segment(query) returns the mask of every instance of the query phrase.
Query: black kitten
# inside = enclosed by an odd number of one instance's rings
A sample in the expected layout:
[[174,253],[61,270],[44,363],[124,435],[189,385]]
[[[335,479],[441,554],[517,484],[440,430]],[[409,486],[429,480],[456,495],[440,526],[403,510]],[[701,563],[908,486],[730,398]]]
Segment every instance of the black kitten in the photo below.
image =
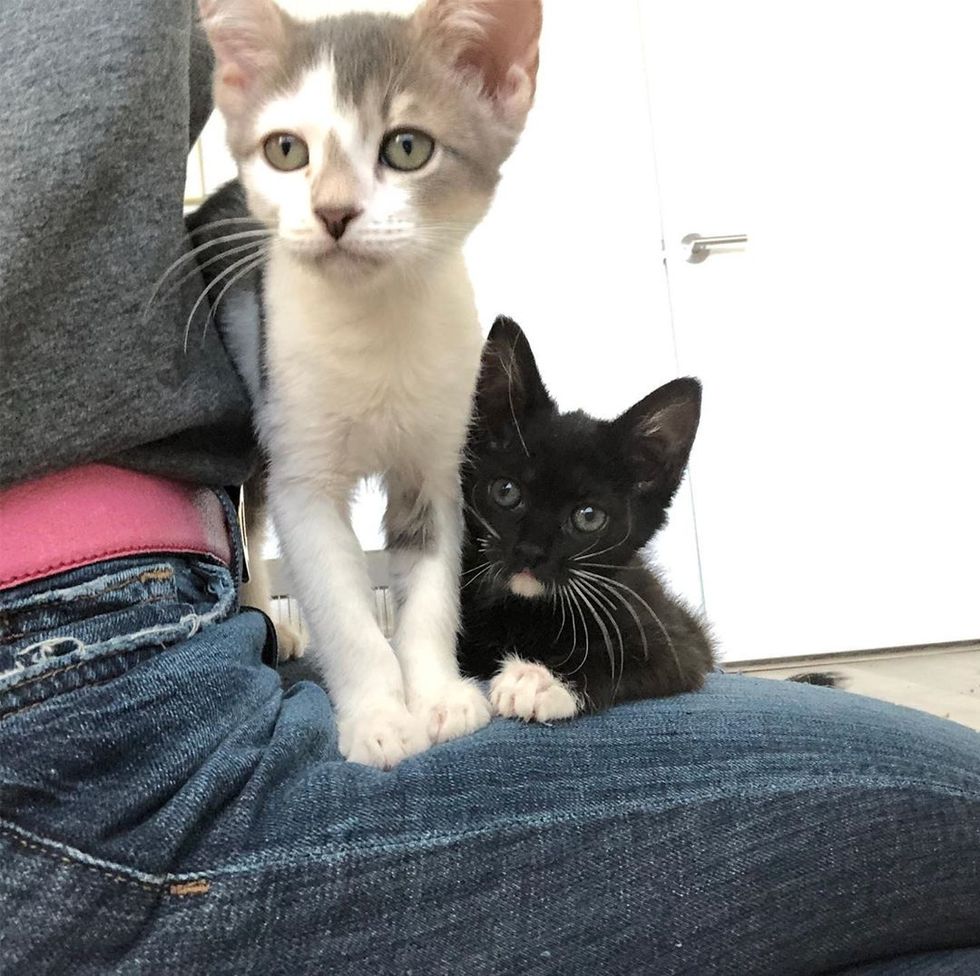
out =
[[700,620],[671,596],[644,562],[640,551],[665,523],[668,508],[682,478],[699,421],[701,389],[697,379],[675,379],[639,402],[614,421],[596,420],[581,412],[560,413],[543,385],[527,340],[515,322],[500,316],[486,341],[463,480],[467,535],[463,555],[461,665],[467,675],[492,679],[491,701],[497,714],[546,721],[602,709],[620,701],[669,695],[699,688],[713,665],[712,644]]

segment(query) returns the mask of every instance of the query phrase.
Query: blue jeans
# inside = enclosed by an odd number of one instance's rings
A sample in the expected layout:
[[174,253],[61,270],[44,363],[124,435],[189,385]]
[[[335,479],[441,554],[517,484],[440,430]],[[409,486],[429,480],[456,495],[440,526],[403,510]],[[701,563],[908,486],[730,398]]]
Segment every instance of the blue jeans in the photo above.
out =
[[429,750],[387,773],[341,761],[328,699],[319,686],[303,681],[284,691],[278,673],[262,661],[268,630],[261,614],[237,611],[233,573],[197,559],[146,557],[93,566],[0,594],[0,970],[4,974],[347,974],[563,974],[732,974],[978,974],[980,963],[980,736],[960,726],[844,692],[717,674],[700,693],[629,705],[552,728],[498,720],[476,735]]

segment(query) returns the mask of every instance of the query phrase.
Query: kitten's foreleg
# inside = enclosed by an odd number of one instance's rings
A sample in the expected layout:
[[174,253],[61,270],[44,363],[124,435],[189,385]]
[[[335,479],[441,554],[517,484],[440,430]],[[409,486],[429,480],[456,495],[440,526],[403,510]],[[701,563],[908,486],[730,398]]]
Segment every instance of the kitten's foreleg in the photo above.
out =
[[430,744],[422,724],[407,708],[402,673],[394,653],[376,621],[365,556],[350,524],[349,486],[325,485],[316,482],[278,477],[273,468],[269,487],[271,508],[287,559],[289,571],[313,638],[311,648],[324,675],[337,718],[340,751],[350,760],[387,769]]
[[248,545],[248,558],[249,580],[242,582],[239,595],[241,605],[257,608],[273,621],[276,632],[280,661],[302,656],[305,647],[307,636],[290,624],[277,619],[272,606],[272,594],[268,567],[263,555],[266,546],[268,514],[267,507],[266,474],[264,469],[248,480],[243,487],[245,535]]
[[474,731],[489,722],[491,709],[476,683],[460,676],[456,655],[456,641],[459,622],[459,570],[462,523],[458,480],[454,473],[440,484],[413,484],[411,479],[389,476],[386,522],[395,590],[399,608],[394,644],[403,672],[409,709],[422,720],[432,742],[446,741]]

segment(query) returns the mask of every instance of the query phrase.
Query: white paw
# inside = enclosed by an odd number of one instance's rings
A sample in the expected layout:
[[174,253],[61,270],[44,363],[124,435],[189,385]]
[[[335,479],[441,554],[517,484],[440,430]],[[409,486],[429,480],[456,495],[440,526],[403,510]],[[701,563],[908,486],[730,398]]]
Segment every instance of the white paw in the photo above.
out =
[[339,749],[348,761],[359,763],[386,770],[392,768],[406,758],[427,748],[430,744],[423,723],[410,713],[403,703],[384,701],[380,703],[371,703],[347,717],[338,717]]
[[495,714],[507,717],[517,717],[528,721],[547,722],[574,717],[579,712],[579,703],[576,697],[562,681],[543,665],[527,662],[515,657],[509,657],[500,671],[493,679],[490,688],[490,701]]
[[286,661],[303,656],[307,643],[307,636],[290,624],[278,622],[274,625],[276,630],[278,650],[278,658],[280,662]]
[[441,743],[469,734],[488,724],[491,716],[489,704],[477,685],[465,679],[459,678],[442,686],[436,693],[424,693],[411,696],[411,711],[421,721],[431,743]]

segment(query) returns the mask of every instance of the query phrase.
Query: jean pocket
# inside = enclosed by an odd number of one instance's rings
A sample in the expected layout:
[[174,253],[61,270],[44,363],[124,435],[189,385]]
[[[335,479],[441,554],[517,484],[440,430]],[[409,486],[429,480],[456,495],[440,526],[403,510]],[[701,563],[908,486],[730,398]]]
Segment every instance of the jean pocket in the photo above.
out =
[[[0,696],[15,692],[14,706],[21,707],[48,691],[47,679],[74,672],[97,678],[113,660],[131,652],[139,657],[190,636],[206,626],[229,615],[234,608],[235,586],[228,568],[196,558],[158,556],[126,559],[73,571],[53,579],[12,590],[0,598]],[[10,700],[0,697],[0,714],[11,707]]]

